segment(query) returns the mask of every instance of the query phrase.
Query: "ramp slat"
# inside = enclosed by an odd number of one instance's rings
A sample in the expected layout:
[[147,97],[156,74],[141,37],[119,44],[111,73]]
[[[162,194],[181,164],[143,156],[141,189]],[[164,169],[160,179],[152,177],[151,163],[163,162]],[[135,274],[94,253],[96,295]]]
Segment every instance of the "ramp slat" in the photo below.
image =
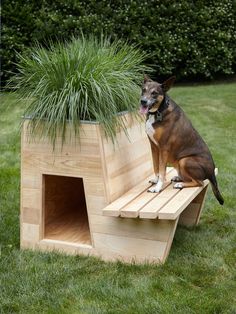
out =
[[203,189],[203,188],[209,184],[209,180],[205,180],[204,182],[204,186],[200,187],[185,188],[182,190],[163,207],[158,213],[158,218],[161,219],[168,219],[173,220],[177,218],[180,214],[186,207]]
[[[116,200],[114,201],[103,209],[103,215],[107,216],[118,217],[120,214],[121,209],[132,201],[145,191],[146,192],[151,185],[149,182],[153,177],[153,175],[149,177],[147,177],[147,179],[143,182],[142,182],[127,192]],[[167,175],[173,168],[171,167],[167,167]],[[150,193],[145,193],[148,194]]]
[[174,196],[180,192],[179,190],[175,189],[174,190],[172,185],[170,185],[156,197],[140,210],[139,215],[140,218],[152,219],[156,219],[158,217],[158,213],[164,205],[166,205]]
[[[121,216],[121,217],[132,218],[136,218],[140,215],[139,214],[140,209],[147,205],[149,202],[158,196],[159,197],[165,190],[160,193],[161,194],[153,193],[148,193],[146,189],[145,191],[138,196],[138,197],[133,200],[128,204],[122,208],[120,212]],[[173,176],[176,175],[176,171],[173,169],[168,169],[168,172],[166,176],[166,182],[164,188],[164,189],[169,185],[172,183],[170,181]]]

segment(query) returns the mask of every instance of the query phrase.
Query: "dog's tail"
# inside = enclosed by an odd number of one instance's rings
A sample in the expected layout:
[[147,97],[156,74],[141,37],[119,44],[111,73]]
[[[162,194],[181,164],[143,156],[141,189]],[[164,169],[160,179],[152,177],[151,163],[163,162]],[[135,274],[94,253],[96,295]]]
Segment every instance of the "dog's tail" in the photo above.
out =
[[216,198],[220,204],[221,205],[225,204],[224,203],[224,200],[218,188],[218,186],[216,178],[214,171],[213,173],[209,179],[210,182],[212,187],[213,192]]

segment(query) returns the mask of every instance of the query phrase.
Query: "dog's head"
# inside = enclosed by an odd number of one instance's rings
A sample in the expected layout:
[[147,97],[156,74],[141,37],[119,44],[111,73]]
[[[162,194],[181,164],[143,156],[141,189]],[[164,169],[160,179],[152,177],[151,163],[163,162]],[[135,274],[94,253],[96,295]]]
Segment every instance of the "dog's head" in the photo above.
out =
[[170,78],[161,84],[152,80],[146,75],[145,74],[142,88],[141,101],[140,112],[144,114],[146,114],[149,112],[154,112],[158,110],[165,96],[165,93],[170,89],[173,84],[175,80],[175,76],[170,77]]

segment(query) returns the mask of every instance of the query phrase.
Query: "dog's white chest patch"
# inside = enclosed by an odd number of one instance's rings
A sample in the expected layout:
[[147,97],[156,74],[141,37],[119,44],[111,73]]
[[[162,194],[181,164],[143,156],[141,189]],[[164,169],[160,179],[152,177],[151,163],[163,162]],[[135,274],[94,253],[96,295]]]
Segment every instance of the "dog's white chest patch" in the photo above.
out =
[[147,134],[154,144],[158,145],[157,141],[154,138],[155,129],[154,129],[152,125],[155,121],[155,115],[149,115],[149,119],[146,122],[146,128],[145,126],[146,132]]

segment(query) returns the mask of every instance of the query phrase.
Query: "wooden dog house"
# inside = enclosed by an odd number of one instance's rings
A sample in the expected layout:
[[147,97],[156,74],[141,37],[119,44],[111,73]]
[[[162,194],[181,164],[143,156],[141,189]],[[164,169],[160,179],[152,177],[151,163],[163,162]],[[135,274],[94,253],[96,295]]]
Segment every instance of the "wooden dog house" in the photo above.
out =
[[164,262],[169,252],[178,221],[186,225],[198,223],[199,217],[206,192],[208,180],[203,187],[185,189],[181,191],[173,189],[170,183],[170,178],[176,173],[170,168],[167,177],[168,181],[164,190],[159,195],[145,192],[149,185],[148,178],[153,172],[149,143],[142,124],[133,119],[129,114],[125,116],[129,139],[121,129],[117,134],[118,143],[114,146],[112,142],[104,136],[101,126],[97,123],[82,123],[79,137],[67,135],[65,143],[62,148],[60,138],[56,143],[54,151],[50,142],[46,139],[29,140],[28,121],[25,120],[22,132],[21,169],[21,247],[46,250],[61,250],[68,253],[95,255],[107,260],[113,260],[120,259],[128,262],[135,260],[139,262],[148,261]]

